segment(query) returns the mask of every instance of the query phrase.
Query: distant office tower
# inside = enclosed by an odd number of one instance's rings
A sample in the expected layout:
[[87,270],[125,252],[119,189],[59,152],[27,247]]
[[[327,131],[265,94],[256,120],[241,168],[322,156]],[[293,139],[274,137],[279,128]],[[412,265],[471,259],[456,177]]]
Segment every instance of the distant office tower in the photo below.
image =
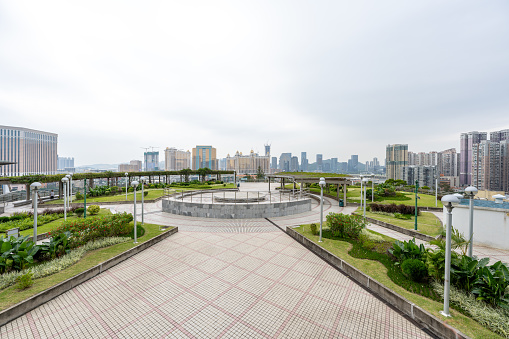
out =
[[57,156],[58,161],[57,166],[57,170],[61,170],[64,171],[67,169],[74,169],[74,158],[68,157],[63,157]]
[[290,165],[291,161],[292,153],[282,153],[279,160],[279,167],[281,171],[289,172],[290,170]]
[[396,179],[394,180],[402,179],[402,175],[401,168],[408,165],[408,144],[396,144],[392,145],[387,145],[386,150],[386,165],[387,179]]
[[197,146],[192,149],[192,170],[196,170],[200,168],[208,168],[212,170],[217,170],[216,148],[209,146]]
[[507,140],[503,140],[500,142],[501,164],[501,190],[507,193],[509,193],[509,139],[505,139]]
[[316,160],[317,170],[319,171],[323,171],[323,155],[321,154],[316,154]]
[[351,173],[357,173],[360,171],[358,159],[358,155],[351,155],[351,157],[348,161],[348,172]]
[[297,156],[293,156],[291,157],[290,170],[291,172],[295,172],[299,171],[299,161]]
[[57,150],[58,136],[57,134],[24,128],[7,126],[0,126],[0,160],[14,162],[14,164],[2,166],[0,170],[4,176],[17,176],[31,174],[55,174],[57,171]]
[[265,154],[263,155],[268,156],[270,157],[270,151],[271,145],[269,144],[265,144]]
[[338,163],[338,158],[331,158],[330,164],[331,162],[331,167],[330,171],[335,173],[339,172]]
[[156,152],[144,152],[144,163],[145,171],[158,171],[159,169],[159,153],[158,151]]
[[462,133],[460,137],[460,185],[463,186],[471,185],[472,181],[472,155],[473,145],[479,143],[484,140],[487,140],[487,132],[482,132],[473,131],[466,133]]
[[436,166],[417,166],[413,165],[411,166],[404,166],[400,168],[401,175],[401,179],[407,182],[408,185],[415,185],[415,181],[417,180],[419,184],[419,187],[427,186],[428,187],[435,187]]
[[500,131],[490,132],[490,141],[495,142],[500,142],[505,140],[509,140],[509,129],[505,129]]
[[226,170],[230,171],[235,170],[239,174],[257,174],[259,169],[263,170],[264,175],[270,173],[270,156],[261,156],[257,153],[251,150],[249,155],[244,155],[240,152],[237,151],[234,157],[230,157],[228,153],[226,160]]
[[483,140],[479,143],[472,144],[472,174],[471,185],[472,185],[481,190],[485,190],[498,191],[502,189],[501,170],[501,147],[500,143]]
[[118,167],[118,172],[141,172],[142,170],[142,161],[138,160],[131,160],[129,164],[120,164]]
[[225,158],[220,158],[222,159],[218,159],[218,170],[224,171],[225,169],[226,171],[227,165],[227,159]]
[[339,162],[338,164],[338,168],[340,173],[347,173],[348,171],[348,162]]
[[277,168],[277,157],[272,157],[271,160],[272,158],[271,163],[271,169],[276,170]]
[[178,150],[172,147],[170,148],[167,147],[165,150],[165,171],[179,171],[183,169],[187,169],[191,167],[191,152],[189,151]]
[[308,165],[307,152],[301,152],[301,170],[305,172],[308,171]]

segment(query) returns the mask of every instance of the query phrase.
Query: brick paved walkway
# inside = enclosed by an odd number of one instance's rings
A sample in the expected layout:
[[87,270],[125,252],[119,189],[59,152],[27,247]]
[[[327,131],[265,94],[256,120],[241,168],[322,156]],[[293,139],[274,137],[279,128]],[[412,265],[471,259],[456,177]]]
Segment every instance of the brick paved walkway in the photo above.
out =
[[334,269],[282,232],[221,233],[180,232],[172,236],[8,324],[0,329],[0,337],[7,338],[206,338],[428,338],[428,336],[408,320]]

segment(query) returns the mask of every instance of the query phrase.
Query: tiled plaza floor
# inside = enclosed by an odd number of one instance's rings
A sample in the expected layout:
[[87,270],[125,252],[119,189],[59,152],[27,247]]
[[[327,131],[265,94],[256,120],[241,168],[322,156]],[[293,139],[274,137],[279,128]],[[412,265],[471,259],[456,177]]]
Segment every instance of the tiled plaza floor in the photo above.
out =
[[0,329],[0,338],[214,338],[218,337],[229,338],[426,338],[430,337],[408,320],[321,260],[281,231],[273,232],[223,233],[180,232],[172,236],[8,324]]

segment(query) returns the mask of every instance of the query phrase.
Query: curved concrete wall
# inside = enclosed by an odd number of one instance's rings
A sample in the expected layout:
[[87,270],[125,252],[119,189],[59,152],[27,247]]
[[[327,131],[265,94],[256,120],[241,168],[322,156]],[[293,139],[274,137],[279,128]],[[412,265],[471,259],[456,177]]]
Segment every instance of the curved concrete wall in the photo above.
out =
[[174,200],[163,199],[162,204],[162,210],[169,213],[186,216],[212,218],[235,219],[266,218],[290,215],[306,212],[311,210],[311,199],[305,199],[287,202],[283,202],[270,204],[266,203],[258,204],[208,204],[185,202]]

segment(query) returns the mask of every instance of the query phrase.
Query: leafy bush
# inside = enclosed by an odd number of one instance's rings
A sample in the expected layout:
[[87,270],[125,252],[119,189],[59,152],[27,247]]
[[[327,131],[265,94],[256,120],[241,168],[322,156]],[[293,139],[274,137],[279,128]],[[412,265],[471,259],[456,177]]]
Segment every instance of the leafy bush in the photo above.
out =
[[[383,212],[395,214],[395,213],[399,213],[405,215],[415,215],[415,206],[403,205],[404,204],[397,205],[393,203],[391,204],[382,204],[372,203],[370,204],[371,208],[371,211],[376,212]],[[418,208],[418,215],[420,215],[420,212]]]
[[350,215],[339,213],[329,213],[326,217],[327,223],[333,236],[340,236],[338,237],[357,239],[362,231],[366,226],[366,221],[360,216],[354,215]]
[[314,223],[313,222],[310,226],[310,229],[313,235],[317,235],[319,232],[317,228],[317,225]]
[[70,247],[73,248],[83,245],[91,240],[103,237],[120,236],[128,236],[134,227],[130,223],[133,219],[133,215],[123,212],[125,213],[118,214],[97,218],[93,218],[79,219],[62,223],[62,225],[50,233],[53,236],[57,236],[68,231],[71,233],[72,237],[70,241]]
[[100,209],[101,208],[97,205],[91,205],[87,208],[87,212],[91,215],[97,215],[99,213]]
[[149,192],[148,191],[144,191],[144,196],[147,196]]
[[73,212],[79,217],[81,217],[84,213],[85,209],[83,208],[78,208]]
[[389,253],[393,255],[397,261],[396,264],[398,265],[408,259],[417,259],[423,261],[425,260],[427,252],[428,252],[425,248],[423,244],[417,245],[414,238],[408,241],[403,242],[396,240],[393,245],[393,249],[389,249]]
[[408,214],[394,213],[394,217],[398,219],[406,220],[410,220],[411,219],[411,215]]
[[428,272],[426,266],[421,260],[417,259],[407,259],[402,263],[401,267],[404,274],[408,277],[414,281],[418,282],[423,280],[426,276],[427,278]]
[[75,196],[76,200],[80,200],[84,199],[84,195],[82,193],[78,192],[76,192]]
[[17,289],[22,290],[26,289],[32,286],[33,284],[32,275],[34,274],[30,273],[26,273],[22,275],[21,275],[16,278],[17,284]]
[[472,293],[476,295],[478,300],[483,300],[494,306],[498,306],[509,309],[509,296],[505,294],[506,289],[509,285],[509,270],[507,266],[500,261],[492,265],[479,268],[476,275],[477,279],[474,283],[474,287]]
[[460,260],[456,260],[451,263],[451,281],[454,285],[463,290],[467,292],[471,292],[474,283],[477,279],[477,271],[481,268],[485,266],[489,263],[489,258],[485,258],[478,261],[478,260],[464,255]]

